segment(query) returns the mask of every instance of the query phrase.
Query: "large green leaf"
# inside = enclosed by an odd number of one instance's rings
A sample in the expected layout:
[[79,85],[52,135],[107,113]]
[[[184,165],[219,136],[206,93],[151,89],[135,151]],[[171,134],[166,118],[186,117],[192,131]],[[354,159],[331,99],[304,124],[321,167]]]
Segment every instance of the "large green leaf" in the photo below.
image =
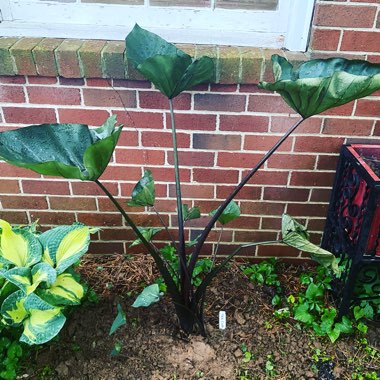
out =
[[12,229],[11,225],[4,220],[0,219],[1,236],[0,243],[0,262],[17,266],[18,267],[29,267],[40,261],[42,253],[42,247],[37,238],[33,234],[26,230],[22,229]]
[[183,91],[203,82],[212,81],[214,77],[214,65],[212,59],[208,57],[204,57],[194,60],[187,54],[162,38],[142,28],[136,24],[133,29],[126,38],[126,54],[128,58],[142,75],[149,80],[166,96],[171,99],[178,95]]
[[121,126],[116,128],[116,116],[111,116],[102,127],[91,131],[87,125],[77,124],[50,124],[34,125],[0,133],[0,158],[13,165],[30,169],[40,174],[95,181],[103,173],[112,155],[121,131]]
[[316,59],[301,64],[298,68],[294,68],[285,58],[277,55],[272,55],[273,71],[275,79],[275,83],[262,82],[258,85],[262,88],[277,92],[281,95],[288,105],[305,118],[318,114],[328,109],[342,105],[356,99],[364,97],[369,95],[380,88],[380,64],[372,64],[368,62],[359,60],[350,60],[342,58]]
[[38,237],[43,246],[44,254],[42,260],[55,268],[58,274],[62,273],[69,267],[79,260],[82,255],[87,252],[90,241],[90,229],[86,226],[80,223],[76,223],[70,226],[60,226],[47,231],[42,234]]
[[66,272],[57,276],[56,281],[46,288],[37,289],[36,293],[45,301],[52,305],[58,306],[65,305],[78,305],[83,297],[85,292],[84,288],[75,278],[72,274]]
[[[236,202],[232,200],[223,211],[221,215],[219,216],[218,221],[223,225],[239,217],[240,215],[240,209]],[[212,217],[217,211],[218,210],[214,210],[209,213]]]
[[286,214],[283,214],[282,219],[282,241],[286,244],[299,250],[309,253],[312,259],[316,261],[326,267],[330,267],[337,275],[340,272],[338,266],[338,261],[334,255],[330,252],[312,243],[308,240],[309,236],[305,228],[297,222],[290,216]]
[[155,200],[155,191],[154,180],[152,174],[150,170],[145,170],[143,176],[136,185],[133,190],[132,195],[132,200],[128,202],[128,206],[148,206],[153,207]]

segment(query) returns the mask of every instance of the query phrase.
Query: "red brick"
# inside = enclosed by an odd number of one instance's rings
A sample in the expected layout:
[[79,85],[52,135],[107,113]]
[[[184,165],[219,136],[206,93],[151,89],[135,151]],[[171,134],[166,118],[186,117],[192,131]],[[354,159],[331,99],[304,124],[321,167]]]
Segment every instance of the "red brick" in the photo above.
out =
[[[246,135],[244,145],[244,150],[262,151],[266,152],[270,150],[280,139],[283,136],[276,136],[250,135]],[[287,151],[291,151],[293,138],[290,137],[276,150],[280,152]]]
[[307,227],[309,231],[323,231],[326,223],[326,219],[325,218],[319,219],[314,218],[309,220]]
[[288,114],[297,112],[290,108],[280,96],[272,95],[265,95],[267,96],[259,95],[250,95],[249,98],[248,111],[258,112],[279,113],[284,113]]
[[122,79],[113,79],[113,87],[135,88],[150,88],[152,87],[151,82],[147,81],[128,80]]
[[194,94],[194,107],[196,110],[217,111],[240,112],[245,111],[246,95],[239,95],[209,94]]
[[[118,211],[115,206],[110,200],[108,197],[104,197],[100,198],[99,196],[98,201],[99,212],[118,212]],[[130,200],[130,196],[123,198],[118,197],[117,200],[119,204],[123,207],[124,211],[129,214],[131,213],[142,212],[146,211],[144,207],[129,207],[126,203]]]
[[211,84],[210,89],[211,92],[237,92],[237,84]]
[[11,224],[26,224],[28,223],[28,219],[27,215],[25,211],[21,212],[15,211],[9,211],[5,210],[7,211],[0,211],[0,219],[1,219],[5,220]]
[[163,114],[154,112],[142,112],[120,111],[112,111],[112,113],[117,115],[118,122],[128,127],[134,127],[138,129],[142,128],[153,129],[163,129]]
[[301,189],[281,187],[266,187],[264,189],[264,193],[263,200],[282,201],[286,202],[291,201],[307,201],[309,196],[309,189]]
[[[357,107],[355,113],[356,115],[361,116],[379,117],[380,113],[380,100],[379,100],[360,99],[362,100],[358,100]],[[380,33],[379,35],[379,42],[380,40]]]
[[214,150],[241,150],[241,135],[231,135],[211,134],[207,134],[193,133],[193,148],[197,149]]
[[220,115],[220,130],[228,131],[249,132],[255,133],[260,132],[267,132],[269,123],[269,117],[263,116],[239,115],[240,116],[234,115]]
[[[272,116],[271,131],[275,133],[280,133],[280,132],[284,133],[300,119],[299,117],[292,117]],[[293,134],[300,133],[319,133],[321,129],[321,125],[322,119],[316,117],[312,117],[314,118],[307,119],[301,123]]]
[[38,211],[34,211],[29,213],[32,221],[37,220],[39,220],[39,224],[42,225],[69,225],[75,222],[76,221],[75,214],[74,212],[70,213],[64,212],[56,212]]
[[49,194],[66,195],[70,194],[69,186],[67,182],[58,181],[36,180],[22,180],[22,184],[23,192],[29,194]]
[[321,113],[321,115],[325,115],[350,116],[352,113],[353,109],[354,101],[349,102],[341,106],[335,107],[327,110]]
[[337,166],[338,159],[338,155],[320,155],[317,160],[317,169],[320,170],[335,170]]
[[59,119],[60,123],[79,123],[88,125],[93,126],[101,126],[107,119],[110,116],[108,112],[103,110],[79,109],[58,109]]
[[313,203],[309,202],[307,203],[292,203],[288,204],[287,213],[288,213],[294,217],[302,216],[309,217],[325,217],[327,213],[328,204],[317,203]]
[[237,183],[239,174],[238,170],[231,170],[209,169],[200,169],[195,168],[193,171],[193,177],[195,182],[206,183],[219,183],[223,184],[226,183],[230,183],[234,184]]
[[312,189],[311,192],[310,201],[313,202],[329,202],[331,194],[331,189]]
[[[97,254],[101,255],[108,254],[125,254],[124,245],[123,243],[95,242],[91,242],[88,252],[90,254]],[[143,246],[139,247],[135,247],[138,248],[142,251],[144,251],[144,247]],[[129,254],[129,249],[128,252]]]
[[[181,186],[181,190],[182,198],[185,199],[187,198],[192,199],[199,199],[206,198],[210,199],[214,198],[214,186],[210,185],[201,185],[203,186],[188,184],[182,184]],[[169,197],[175,197],[175,185],[170,183],[169,188]]]
[[13,177],[18,178],[22,177],[31,178],[39,178],[42,176],[41,175],[28,169],[17,167],[14,166],[4,162],[5,163],[0,163],[0,169],[1,177]]
[[83,210],[87,211],[93,210],[97,210],[95,198],[91,198],[77,197],[73,198],[69,197],[49,197],[51,209],[56,210],[73,210],[78,211]]
[[21,196],[1,196],[1,202],[4,209],[19,209],[23,210],[38,209],[47,209],[48,207],[46,197],[33,196],[33,197],[23,195]]
[[299,152],[304,152],[327,153],[335,153],[340,151],[340,148],[345,139],[341,138],[323,137],[315,136],[311,138],[304,136],[297,136],[294,148],[294,151]]
[[26,82],[25,77],[23,76],[0,76],[0,84],[25,84]]
[[268,241],[272,241],[277,239],[277,232],[261,231],[236,231],[234,241],[237,242],[253,242]]
[[120,90],[116,91],[112,89],[95,89],[90,88],[86,89],[83,89],[83,94],[84,104],[88,106],[113,107],[133,108],[136,107],[136,92],[127,90]]
[[218,152],[217,165],[223,167],[249,168],[251,168],[259,161],[263,154],[244,153],[240,153]]
[[316,161],[317,156],[313,155],[291,154],[293,155],[287,154],[280,154],[275,153],[267,162],[267,168],[294,169],[310,169],[308,170],[314,169]]
[[27,88],[30,103],[41,104],[46,104],[69,105],[81,105],[81,100],[80,93],[79,89],[70,88],[48,87],[33,86]]
[[345,51],[352,51],[375,52],[380,52],[380,32],[376,32],[354,31],[346,30],[343,34],[342,44],[340,50]]
[[[180,151],[178,152],[179,160],[178,158],[180,166],[203,167],[210,167],[214,166],[215,153],[207,152]],[[173,154],[170,150],[168,153],[168,162],[171,166],[174,163]]]
[[274,218],[276,217],[262,217],[261,228],[263,230],[274,230],[279,231],[281,230],[282,222],[282,218],[280,217]]
[[364,136],[368,136],[372,129],[373,120],[366,120],[335,118],[329,118],[325,120],[323,131],[324,134],[338,135],[342,135],[344,136],[349,135]]
[[373,25],[377,9],[375,6],[357,6],[341,5],[327,4],[319,3],[316,8],[316,13],[314,19],[314,25],[323,26],[341,27],[358,28],[371,28]]
[[[123,130],[119,138],[118,143],[119,146],[132,146],[136,147],[139,145],[138,132],[136,131],[129,131]],[[119,124],[119,120],[117,123]]]
[[[271,171],[259,170],[259,171],[255,173],[255,174],[249,182],[251,184],[259,184],[280,185],[286,185],[288,180],[288,172],[276,171]],[[244,170],[243,175],[244,176],[249,172],[245,171]]]
[[0,193],[3,194],[16,194],[20,193],[20,190],[19,185],[17,180],[9,180],[1,179],[0,182]]
[[[243,199],[246,200],[251,200],[260,199],[261,195],[261,187],[249,186],[245,185],[239,192],[234,199],[239,200]],[[234,189],[234,187],[230,186],[217,186],[216,193],[216,198],[221,199],[226,199]]]
[[[260,245],[262,246],[258,246],[257,252],[257,256],[264,257],[298,257],[300,252],[296,249],[285,245]],[[305,260],[302,260],[301,263],[305,263]],[[289,261],[287,258],[286,262],[289,263]],[[296,263],[300,264],[300,261]]]
[[84,79],[82,78],[69,78],[59,77],[59,83],[60,85],[71,86],[84,86],[85,84]]
[[380,136],[380,120],[378,120],[375,125],[375,127],[373,135],[376,136]]
[[130,229],[132,228],[105,229],[102,228],[100,232],[100,240],[105,241],[124,241],[128,240],[130,241],[135,239],[136,238],[134,232]]
[[[172,167],[152,167],[146,166],[145,169],[148,169],[152,171],[155,181],[168,183],[166,182],[173,182],[175,181],[174,172],[174,168]],[[182,182],[190,182],[191,169],[181,168],[180,171],[180,177]]]
[[335,175],[335,173],[325,172],[291,172],[290,186],[309,186],[328,187],[332,186]]
[[165,152],[157,150],[135,149],[121,149],[117,148],[115,152],[116,154],[116,162],[120,164],[128,164],[149,165],[163,165],[165,162]]
[[312,31],[311,43],[310,45],[311,49],[316,50],[333,51],[337,51],[341,31],[337,30],[333,30],[317,29],[314,28]]
[[[175,113],[175,121],[177,130],[216,130],[216,115],[198,114],[185,114]],[[166,113],[166,128],[171,129],[171,124],[170,115]]]
[[[259,229],[260,225],[260,218],[258,217],[246,216],[239,216],[238,218],[230,222],[226,225],[227,228],[236,229],[251,229],[249,230]],[[223,240],[226,242],[225,237],[223,233]]]
[[[141,108],[155,109],[169,109],[169,102],[167,98],[159,92],[153,91],[138,91],[139,100],[139,104]],[[173,99],[173,106],[175,110],[189,110],[191,107],[191,95],[188,93],[183,93]]]
[[105,226],[109,227],[114,226],[121,226],[122,224],[122,216],[119,214],[96,213],[78,213],[78,221],[85,224],[89,226]]
[[284,211],[285,205],[283,202],[276,203],[272,201],[268,202],[264,201],[260,202],[241,202],[241,210],[242,214],[257,215],[261,216],[264,215],[268,216],[271,215],[277,216],[281,215]]
[[112,84],[111,79],[93,78],[87,78],[86,81],[87,86],[92,87],[112,87]]
[[17,86],[1,86],[0,89],[0,102],[7,103],[21,103],[25,102],[25,97],[23,89],[23,87]]
[[[141,133],[142,139],[142,146],[147,147],[167,147],[171,148],[173,145],[171,132],[155,132],[145,131]],[[190,135],[182,133],[177,133],[177,148],[190,148]]]
[[[104,196],[105,194],[104,193],[99,186],[97,186],[94,182],[90,182],[86,181],[87,182],[71,182],[71,186],[73,194],[74,195],[100,195]],[[118,193],[118,187],[117,183],[103,183],[104,186],[110,191],[112,195],[116,196]]]
[[112,181],[119,180],[123,181],[134,180],[139,179],[141,176],[141,169],[138,167],[113,166],[109,165],[104,172],[100,178],[100,180],[114,180]]
[[28,80],[29,84],[35,84],[46,85],[57,84],[57,78],[55,77],[48,77],[32,76],[28,76]]
[[54,109],[48,108],[34,108],[12,107],[3,107],[3,111],[6,122],[11,123],[19,123],[31,125],[32,124],[55,123],[57,122]]

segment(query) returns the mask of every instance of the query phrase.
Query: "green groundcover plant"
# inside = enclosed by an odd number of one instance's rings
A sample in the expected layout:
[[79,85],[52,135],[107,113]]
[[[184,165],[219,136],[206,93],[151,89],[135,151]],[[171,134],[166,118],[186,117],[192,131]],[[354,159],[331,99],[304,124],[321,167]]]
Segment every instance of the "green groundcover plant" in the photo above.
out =
[[[33,226],[12,228],[10,224],[4,220],[0,220],[1,233],[0,238],[0,308],[1,324],[5,327],[21,328],[20,341],[30,345],[46,343],[56,336],[64,325],[66,319],[62,310],[69,305],[78,305],[85,293],[85,288],[79,281],[79,277],[74,271],[72,267],[88,249],[91,231],[87,226],[78,223],[68,226],[60,226],[38,234]],[[9,347],[4,346],[8,351]]]
[[[98,179],[106,167],[119,138],[122,126],[116,126],[116,116],[110,117],[102,127],[93,130],[82,124],[52,124],[36,125],[0,133],[0,158],[12,164],[33,170],[42,174],[93,181],[104,191],[138,237],[132,245],[143,244],[154,259],[164,281],[168,292],[174,304],[181,328],[186,333],[198,332],[206,335],[203,317],[203,307],[207,288],[213,279],[226,265],[231,258],[243,249],[261,244],[284,243],[310,253],[313,258],[334,271],[338,270],[337,261],[332,254],[309,242],[307,230],[288,215],[283,215],[282,239],[274,242],[254,242],[240,246],[219,264],[215,264],[214,257],[208,273],[195,283],[194,276],[204,244],[215,224],[225,225],[240,215],[238,204],[233,200],[238,193],[288,137],[305,119],[331,108],[368,95],[380,88],[380,66],[362,61],[352,61],[340,58],[322,59],[306,62],[295,68],[284,58],[276,55],[272,57],[275,83],[261,82],[260,87],[268,90],[277,91],[290,106],[301,115],[300,120],[285,133],[248,173],[216,210],[209,210],[209,221],[201,234],[195,240],[187,242],[185,238],[185,221],[200,217],[202,211],[197,207],[191,208],[182,202],[181,187],[173,98],[197,84],[213,81],[215,76],[213,61],[208,57],[194,59],[174,45],[136,25],[126,39],[126,54],[129,62],[168,99],[172,132],[177,214],[178,238],[176,242],[168,233],[170,242],[168,246],[160,249],[152,243],[153,235],[158,232],[157,228],[141,228],[136,225],[120,204]],[[146,171],[133,191],[130,206],[154,207],[155,195],[153,173]],[[145,291],[143,306],[159,300],[159,285]],[[168,260],[168,254],[174,254],[178,259],[174,267],[173,260]],[[169,232],[167,226],[162,226]]]

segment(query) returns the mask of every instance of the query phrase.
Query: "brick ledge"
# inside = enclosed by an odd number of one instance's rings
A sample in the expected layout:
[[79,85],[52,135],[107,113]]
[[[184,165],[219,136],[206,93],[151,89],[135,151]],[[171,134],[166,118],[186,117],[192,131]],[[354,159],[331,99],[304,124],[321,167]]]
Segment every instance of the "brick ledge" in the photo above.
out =
[[[26,75],[50,77],[61,76],[67,78],[105,78],[139,80],[145,79],[126,61],[124,41],[82,40],[72,39],[34,38],[22,38],[0,37],[0,75]],[[214,59],[216,67],[216,74],[215,83],[226,84],[255,84],[262,80],[273,80],[270,58],[273,54],[278,54],[286,57],[292,62],[308,60],[308,53],[291,52],[275,49],[197,45],[188,45],[178,44],[177,46],[193,56],[197,57],[207,55]]]

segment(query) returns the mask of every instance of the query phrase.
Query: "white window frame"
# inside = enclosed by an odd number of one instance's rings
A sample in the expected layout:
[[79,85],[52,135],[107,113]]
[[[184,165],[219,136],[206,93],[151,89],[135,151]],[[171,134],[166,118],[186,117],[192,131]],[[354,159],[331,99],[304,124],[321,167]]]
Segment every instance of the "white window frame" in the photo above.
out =
[[15,36],[96,39],[123,40],[136,22],[141,26],[150,30],[175,43],[187,43],[284,48],[294,51],[306,51],[315,0],[279,0],[278,10],[272,11],[257,11],[215,8],[167,7],[148,6],[146,0],[144,5],[97,4],[91,3],[61,3],[50,1],[22,0],[0,0],[1,21],[0,36]]

